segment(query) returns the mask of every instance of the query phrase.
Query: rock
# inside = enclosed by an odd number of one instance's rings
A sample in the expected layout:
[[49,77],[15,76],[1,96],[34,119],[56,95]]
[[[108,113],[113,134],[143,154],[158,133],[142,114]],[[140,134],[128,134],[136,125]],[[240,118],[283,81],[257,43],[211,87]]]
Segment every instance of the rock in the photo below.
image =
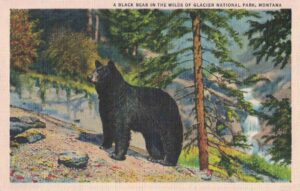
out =
[[233,136],[231,130],[227,127],[225,127],[217,131],[217,134],[223,138],[226,142],[231,143],[233,140]]
[[201,176],[201,179],[206,181],[210,181],[212,179],[212,175],[205,174]]
[[29,125],[33,127],[34,128],[45,128],[46,126],[47,125],[43,122],[38,119],[40,118],[29,116],[23,116],[21,117],[10,117],[10,122],[13,123],[17,122]]
[[241,124],[238,120],[234,118],[232,121],[229,126],[231,127],[232,133],[234,135],[238,135],[242,133],[243,131],[241,125]]
[[85,168],[87,165],[89,158],[87,154],[79,152],[71,151],[67,151],[60,154],[58,160],[58,164],[62,164],[66,166],[66,167],[73,168]]
[[10,122],[20,122],[21,120],[19,118],[15,117],[10,117]]
[[30,129],[14,137],[14,140],[18,143],[34,143],[45,138],[45,135],[41,134],[38,130],[32,129]]
[[10,137],[15,137],[17,135],[22,133],[27,130],[31,128],[32,127],[28,124],[19,122],[11,122],[10,125]]
[[22,117],[10,117],[10,136],[11,138],[16,136],[17,135],[22,133],[29,129],[34,128],[45,128],[46,126],[46,124],[38,119],[39,118],[33,117],[29,117],[26,116]]
[[233,139],[233,137],[230,133],[229,135],[225,135],[221,137],[228,143],[232,143]]

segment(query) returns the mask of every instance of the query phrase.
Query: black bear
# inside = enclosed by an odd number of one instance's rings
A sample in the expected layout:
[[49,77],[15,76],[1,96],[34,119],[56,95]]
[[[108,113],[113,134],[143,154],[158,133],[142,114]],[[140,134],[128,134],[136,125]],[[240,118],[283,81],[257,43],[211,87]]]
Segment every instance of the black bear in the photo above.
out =
[[145,140],[147,150],[150,156],[149,160],[160,163],[167,166],[176,166],[182,148],[183,134],[183,129],[181,120],[177,105],[174,99],[170,97],[167,93],[159,89],[144,87],[136,87],[129,84],[125,81],[113,62],[109,61],[106,65],[102,64],[98,61],[95,61],[96,68],[92,75],[88,77],[91,82],[95,84],[99,99],[99,109],[103,127],[103,135],[104,139],[102,144],[102,148],[107,149],[112,147],[112,143],[115,142],[115,150],[111,157],[116,160],[124,160],[129,146],[130,136],[130,130],[141,132]]

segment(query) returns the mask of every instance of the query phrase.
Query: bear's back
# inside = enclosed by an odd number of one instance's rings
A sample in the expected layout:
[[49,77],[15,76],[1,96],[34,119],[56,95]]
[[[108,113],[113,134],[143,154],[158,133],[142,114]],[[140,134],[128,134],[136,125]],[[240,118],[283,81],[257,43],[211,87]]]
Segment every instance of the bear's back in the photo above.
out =
[[172,109],[176,110],[177,108],[177,106],[175,100],[167,93],[160,89],[155,88],[141,87],[134,87],[138,101],[140,105],[140,106],[155,109],[160,110],[160,112],[169,112],[171,108]]

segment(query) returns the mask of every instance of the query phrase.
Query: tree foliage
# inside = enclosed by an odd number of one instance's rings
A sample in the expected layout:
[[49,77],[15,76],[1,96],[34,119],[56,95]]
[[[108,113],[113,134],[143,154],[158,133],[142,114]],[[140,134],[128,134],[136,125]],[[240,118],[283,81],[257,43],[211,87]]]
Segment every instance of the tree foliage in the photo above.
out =
[[271,16],[271,18],[265,22],[261,23],[258,21],[249,21],[251,26],[250,30],[246,34],[250,40],[249,44],[253,47],[254,51],[254,55],[257,56],[257,62],[260,63],[264,59],[265,61],[270,60],[274,63],[274,66],[281,65],[281,68],[283,68],[289,63],[291,52],[291,10],[283,9],[282,10],[272,11],[267,11],[267,14]]
[[[290,61],[291,53],[291,10],[284,10],[271,11],[267,11],[267,13],[271,18],[265,22],[249,21],[251,26],[250,30],[246,33],[250,41],[250,45],[255,49],[254,54],[257,58],[258,63],[264,59],[266,61],[270,60],[275,66],[280,65],[282,70]],[[271,141],[273,142],[272,148],[268,151],[272,156],[272,160],[280,163],[287,164],[291,164],[291,108],[289,99],[285,99],[279,100],[272,96],[268,96],[267,102],[263,103],[265,109],[272,113],[270,115],[262,114],[272,128],[272,134],[266,136],[266,142]]]
[[51,37],[52,33],[56,33],[67,28],[72,31],[75,32],[84,32],[86,31],[87,21],[88,20],[87,15],[87,10],[81,9],[45,9],[47,10],[41,9],[31,9],[30,11],[29,9],[30,18],[34,20],[38,20],[37,27],[43,30],[42,37],[43,40],[47,42],[50,37]]
[[96,45],[93,41],[82,33],[78,33],[70,32],[64,31],[66,32],[56,33],[53,34],[49,43],[49,47],[46,51],[46,55],[50,63],[48,63],[49,67],[53,69],[56,74],[63,75],[72,76],[73,78],[77,78],[84,77],[92,70],[93,66],[95,60],[99,57],[97,52]]
[[30,20],[28,10],[11,10],[11,14],[10,23],[11,26],[10,31],[10,59],[11,65],[14,69],[21,70],[25,71],[29,69],[29,67],[34,61],[37,57],[37,50],[41,42],[40,37],[41,31],[37,31],[36,28],[37,22]]
[[129,55],[136,56],[137,54],[138,47],[143,44],[149,33],[149,31],[152,31],[155,22],[159,15],[161,15],[161,12],[157,10],[111,10],[103,14],[109,19],[109,33],[110,39],[112,43],[117,45],[124,53]]
[[272,133],[265,136],[266,140],[264,141],[267,142],[272,141],[272,146],[269,150],[269,152],[272,156],[272,160],[284,164],[291,164],[291,111],[291,107],[290,100],[286,98],[281,100],[279,100],[274,97],[270,95],[265,103],[263,104],[265,109],[271,113],[262,115],[267,120],[267,124],[272,126]]

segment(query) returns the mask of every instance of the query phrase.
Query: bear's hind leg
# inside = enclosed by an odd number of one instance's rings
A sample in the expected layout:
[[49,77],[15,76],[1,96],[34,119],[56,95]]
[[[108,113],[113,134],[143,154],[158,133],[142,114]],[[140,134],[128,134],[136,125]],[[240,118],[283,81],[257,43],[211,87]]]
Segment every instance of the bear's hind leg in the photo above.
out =
[[163,146],[165,153],[164,159],[159,162],[161,164],[165,166],[176,166],[179,156],[181,152],[182,143],[182,134],[177,132],[171,131],[173,132],[166,133],[162,139]]
[[149,156],[148,160],[152,162],[159,162],[159,160],[162,160],[164,156],[163,146],[159,135],[157,134],[143,134],[146,143],[146,147],[148,152],[150,156]]

